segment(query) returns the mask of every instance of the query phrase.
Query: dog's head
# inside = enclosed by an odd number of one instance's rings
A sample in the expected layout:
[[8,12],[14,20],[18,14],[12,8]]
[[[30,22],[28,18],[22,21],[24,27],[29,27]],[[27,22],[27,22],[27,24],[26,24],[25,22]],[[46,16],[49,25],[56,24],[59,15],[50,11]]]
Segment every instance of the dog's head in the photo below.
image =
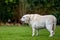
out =
[[24,15],[21,19],[22,22],[25,23],[29,23],[30,17],[30,15]]

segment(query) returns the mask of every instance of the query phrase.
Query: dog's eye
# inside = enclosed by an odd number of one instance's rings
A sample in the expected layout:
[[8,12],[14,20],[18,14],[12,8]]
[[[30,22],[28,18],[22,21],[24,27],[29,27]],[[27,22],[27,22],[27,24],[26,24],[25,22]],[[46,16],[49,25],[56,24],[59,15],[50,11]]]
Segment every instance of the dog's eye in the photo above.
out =
[[25,17],[22,18],[25,19]]

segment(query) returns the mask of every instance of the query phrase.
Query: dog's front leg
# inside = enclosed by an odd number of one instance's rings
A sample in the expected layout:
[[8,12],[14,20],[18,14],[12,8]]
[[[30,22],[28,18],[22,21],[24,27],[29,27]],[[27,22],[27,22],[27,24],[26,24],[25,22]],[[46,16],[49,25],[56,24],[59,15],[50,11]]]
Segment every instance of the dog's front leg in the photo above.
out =
[[36,30],[36,36],[39,36],[39,30],[40,29]]
[[36,35],[35,34],[35,28],[32,28],[32,36]]

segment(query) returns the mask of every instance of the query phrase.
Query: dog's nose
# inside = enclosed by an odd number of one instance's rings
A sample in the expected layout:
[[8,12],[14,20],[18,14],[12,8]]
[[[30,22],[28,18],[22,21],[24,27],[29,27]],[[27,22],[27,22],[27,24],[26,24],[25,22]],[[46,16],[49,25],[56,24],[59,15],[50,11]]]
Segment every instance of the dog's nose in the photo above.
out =
[[19,20],[22,21],[22,19]]
[[24,25],[25,24],[24,21],[21,21],[21,24]]
[[24,21],[20,21],[23,23],[24,23]]
[[23,25],[24,23],[25,22],[20,19],[21,24]]

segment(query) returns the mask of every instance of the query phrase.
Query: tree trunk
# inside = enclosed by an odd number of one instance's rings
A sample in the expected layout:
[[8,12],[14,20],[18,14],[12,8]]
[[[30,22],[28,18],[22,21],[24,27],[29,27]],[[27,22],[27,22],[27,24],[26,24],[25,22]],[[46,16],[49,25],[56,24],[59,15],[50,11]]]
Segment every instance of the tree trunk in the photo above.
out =
[[19,0],[19,7],[20,11],[19,11],[21,18],[26,12],[25,0]]

